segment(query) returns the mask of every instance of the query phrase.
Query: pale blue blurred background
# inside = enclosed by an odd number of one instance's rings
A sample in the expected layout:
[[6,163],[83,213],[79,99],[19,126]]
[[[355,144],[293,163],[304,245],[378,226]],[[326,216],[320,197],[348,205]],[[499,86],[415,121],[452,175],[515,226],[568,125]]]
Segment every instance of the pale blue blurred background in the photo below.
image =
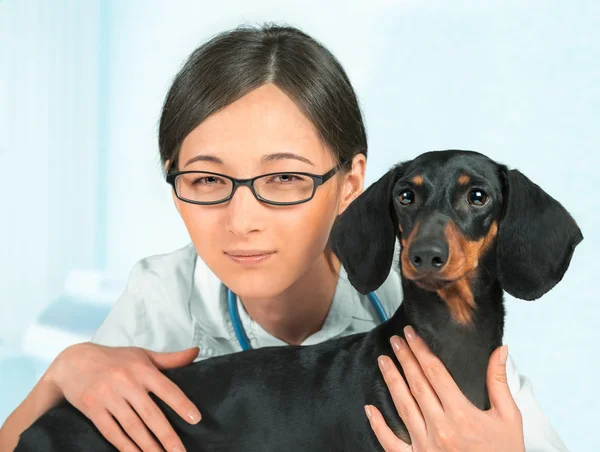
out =
[[532,380],[537,398],[566,444],[574,451],[600,451],[597,379],[600,368],[596,350],[600,295],[597,291],[600,215],[594,182],[598,180],[600,128],[600,3],[596,1],[418,1],[370,0],[362,2],[201,1],[115,0],[0,0],[0,322],[0,424],[31,388],[52,359],[67,344],[88,339],[119,294],[132,264],[144,256],[172,251],[189,241],[161,175],[156,139],[160,107],[171,80],[189,53],[209,36],[242,23],[280,21],[300,27],[327,45],[343,63],[358,93],[366,117],[370,146],[368,184],[394,163],[431,149],[462,148],[478,150],[521,170],[570,209],[586,235],[563,282],[539,302],[508,300],[506,342],[521,371]]

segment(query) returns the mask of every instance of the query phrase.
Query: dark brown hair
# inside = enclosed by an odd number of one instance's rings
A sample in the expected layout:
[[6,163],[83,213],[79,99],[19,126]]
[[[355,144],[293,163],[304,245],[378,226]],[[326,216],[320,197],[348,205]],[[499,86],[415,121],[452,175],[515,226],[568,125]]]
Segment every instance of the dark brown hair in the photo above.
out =
[[324,142],[334,154],[339,163],[348,162],[358,153],[367,154],[366,133],[361,113],[355,93],[345,72],[334,56],[317,41],[296,28],[265,24],[260,27],[240,27],[217,35],[203,44],[191,54],[173,81],[165,100],[159,126],[159,148],[163,169],[169,160],[168,172],[178,168],[178,159],[181,145],[185,137],[209,116],[232,103],[251,91],[267,83],[274,83],[293,100],[313,124]]

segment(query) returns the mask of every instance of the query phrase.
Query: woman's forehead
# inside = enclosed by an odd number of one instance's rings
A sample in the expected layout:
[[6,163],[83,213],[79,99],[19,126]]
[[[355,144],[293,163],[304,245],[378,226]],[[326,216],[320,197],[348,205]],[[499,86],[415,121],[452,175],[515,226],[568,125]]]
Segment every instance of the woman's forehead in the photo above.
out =
[[[308,168],[309,162],[318,167],[333,161],[333,156],[321,139],[315,127],[290,97],[273,84],[268,84],[257,88],[223,109],[209,117],[192,131],[183,141],[179,160],[181,170],[188,161],[200,155],[215,157],[227,165],[249,163],[269,165],[283,160],[294,160]],[[198,161],[206,163],[206,159]]]

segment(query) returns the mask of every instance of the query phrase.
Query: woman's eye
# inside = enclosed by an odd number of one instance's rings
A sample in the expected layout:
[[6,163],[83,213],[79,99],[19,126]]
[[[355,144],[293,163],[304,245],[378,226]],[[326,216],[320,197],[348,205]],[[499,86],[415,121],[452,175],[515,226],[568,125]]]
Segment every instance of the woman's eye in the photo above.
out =
[[474,189],[469,192],[467,199],[469,204],[477,206],[481,206],[485,205],[488,199],[488,196],[483,190],[479,189]]
[[274,182],[279,183],[289,183],[294,182],[300,180],[300,177],[292,174],[282,174],[274,177]]
[[415,195],[413,191],[411,190],[405,190],[400,193],[400,194],[398,198],[399,200],[402,205],[410,205],[414,203],[415,201]]
[[214,185],[219,183],[220,179],[214,176],[205,176],[195,179],[193,182],[194,185],[200,184],[203,185]]

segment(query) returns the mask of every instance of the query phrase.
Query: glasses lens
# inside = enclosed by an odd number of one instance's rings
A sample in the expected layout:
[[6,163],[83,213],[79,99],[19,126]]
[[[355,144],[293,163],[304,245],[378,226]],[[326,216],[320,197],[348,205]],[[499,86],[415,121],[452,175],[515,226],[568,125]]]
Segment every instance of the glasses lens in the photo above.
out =
[[294,203],[310,199],[314,190],[314,182],[312,178],[301,174],[293,173],[282,173],[278,174],[265,176],[255,180],[254,186],[258,196],[267,201],[282,203]]
[[192,173],[187,173],[177,176],[175,182],[177,193],[180,197],[190,201],[211,203],[220,201],[228,197],[232,191],[232,181],[224,177],[208,173],[196,172]]

